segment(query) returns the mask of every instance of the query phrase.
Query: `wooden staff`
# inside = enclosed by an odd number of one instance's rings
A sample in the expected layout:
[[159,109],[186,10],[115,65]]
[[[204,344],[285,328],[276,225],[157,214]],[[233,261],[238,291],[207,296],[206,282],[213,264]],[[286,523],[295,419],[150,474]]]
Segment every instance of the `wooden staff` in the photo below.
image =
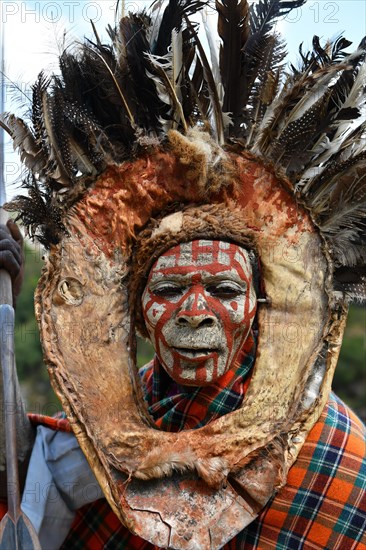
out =
[[18,403],[16,398],[15,389],[17,380],[14,357],[14,310],[11,305],[3,304],[0,308],[1,348],[1,365],[3,376],[5,431],[6,445],[7,483],[8,505],[8,511],[0,523],[0,550],[42,550],[36,533],[31,523],[20,507],[20,498],[17,451],[16,436],[16,419]]
[[[34,437],[32,429],[24,411],[16,371],[14,352],[14,314],[11,279],[9,274],[5,269],[0,269],[0,351],[2,377],[0,374],[0,410],[3,414],[0,423],[0,474],[5,471],[5,463],[6,461],[8,511],[0,523],[0,550],[41,550],[40,543],[33,527],[26,515],[20,509],[20,490],[18,465],[20,460],[26,463]],[[4,153],[2,129],[0,131],[0,205],[6,202],[5,185],[3,175]],[[0,207],[0,224],[6,224],[7,218],[6,212]],[[1,91],[0,112],[3,112],[3,78],[1,78]],[[3,46],[3,31],[2,27],[1,40]],[[20,443],[17,447],[17,435]],[[5,439],[4,436],[4,423],[5,425]],[[1,69],[3,75],[3,62]],[[1,390],[3,384],[3,393]]]
[[[14,315],[11,278],[6,270],[0,268],[0,353],[2,377],[0,377],[3,387],[2,396],[0,386],[0,406],[2,405],[3,413],[2,422],[0,422],[0,442],[4,449],[4,423],[5,425],[5,453],[7,480],[7,495],[8,511],[1,521],[0,526],[0,550],[42,550],[36,533],[31,523],[20,507],[20,490],[18,465],[19,455],[23,460],[29,452],[34,436],[29,421],[25,415],[16,371],[14,349]],[[4,179],[0,173],[0,204],[5,203],[5,190]],[[7,218],[6,212],[0,207],[0,223],[5,225]],[[4,455],[0,456],[0,469],[4,469]],[[17,446],[17,432],[20,440],[19,448]]]

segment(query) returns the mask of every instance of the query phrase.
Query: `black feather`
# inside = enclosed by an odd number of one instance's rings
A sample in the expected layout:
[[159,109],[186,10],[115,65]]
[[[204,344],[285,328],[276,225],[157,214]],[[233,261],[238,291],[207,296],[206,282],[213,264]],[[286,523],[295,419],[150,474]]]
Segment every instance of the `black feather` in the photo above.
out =
[[43,112],[43,98],[47,91],[50,81],[41,71],[36,82],[32,87],[32,121],[34,134],[36,141],[48,163],[50,154],[50,148],[48,140],[47,133],[44,123]]
[[120,30],[119,37],[124,53],[126,65],[124,68],[128,72],[131,88],[131,96],[134,106],[133,111],[137,124],[147,130],[155,128],[157,133],[161,132],[160,121],[161,117],[166,116],[167,112],[166,106],[160,99],[153,81],[151,75],[154,71],[153,67],[147,55],[151,53],[149,44],[146,35],[146,30],[150,23],[150,19],[144,14],[140,14],[122,18],[120,25]]
[[238,134],[243,118],[243,109],[246,103],[246,76],[244,71],[243,52],[249,36],[249,8],[246,0],[216,0],[216,8],[219,14],[218,23],[218,32],[222,42],[220,49],[220,68],[222,83],[224,90],[224,95],[222,108],[224,112],[230,113],[233,123],[230,127],[230,134],[235,136]]
[[248,45],[247,43],[246,57],[252,60],[248,66],[248,70],[246,78],[246,110],[244,114],[244,125],[242,129],[242,134],[246,139],[246,146],[250,147],[252,143],[260,122],[264,115],[268,106],[271,105],[277,94],[283,69],[283,61],[286,55],[284,44],[278,35],[274,34],[262,39],[264,44],[256,44],[256,52],[249,56],[249,50],[254,44]]
[[222,111],[216,82],[214,77],[204,49],[198,36],[198,32],[187,18],[187,24],[191,31],[194,42],[197,49],[197,55],[199,58],[202,65],[203,76],[210,98],[210,106],[212,111],[213,129],[216,138],[219,144],[224,143],[224,128],[223,113]]
[[56,145],[59,151],[62,164],[68,177],[71,181],[74,179],[75,173],[71,156],[69,140],[69,131],[65,124],[65,103],[63,93],[59,86],[55,85],[53,92],[52,107],[54,130],[56,141]]
[[272,29],[274,24],[280,17],[284,17],[292,10],[301,7],[308,0],[260,0],[250,4],[250,26],[252,35],[258,33],[262,35],[269,33]]
[[200,11],[208,2],[208,0],[170,0],[164,11],[159,27],[159,31],[155,43],[152,45],[151,50],[152,54],[158,56],[162,56],[166,55],[171,44],[171,38],[173,30],[181,30],[184,19]]
[[53,204],[52,194],[47,190],[42,190],[34,177],[31,175],[23,182],[23,186],[27,191],[29,196],[19,196],[6,206],[7,210],[17,212],[16,222],[21,220],[24,226],[27,227],[28,233],[31,238],[35,238],[44,246],[48,248],[53,244],[57,244],[62,236],[66,232],[62,220],[62,213],[60,209]]

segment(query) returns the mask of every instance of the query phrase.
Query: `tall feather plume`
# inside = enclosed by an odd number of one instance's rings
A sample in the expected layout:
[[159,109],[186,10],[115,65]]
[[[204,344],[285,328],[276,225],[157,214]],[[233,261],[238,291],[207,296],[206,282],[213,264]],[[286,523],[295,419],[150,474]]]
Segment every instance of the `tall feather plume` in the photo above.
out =
[[191,15],[193,15],[202,9],[208,2],[200,0],[169,0],[168,4],[164,11],[159,27],[156,40],[153,42],[151,50],[153,55],[160,56],[166,55],[171,45],[171,38],[173,30],[181,30],[183,21]]
[[70,152],[73,160],[73,166],[75,177],[80,176],[89,178],[96,175],[105,167],[106,157],[110,156],[114,159],[114,155],[111,152],[112,146],[104,134],[89,114],[78,105],[71,103],[65,102],[64,111],[65,124],[68,132],[68,136]]
[[217,39],[215,31],[213,18],[210,15],[210,11],[208,7],[206,7],[201,11],[201,15],[203,26],[205,33],[204,35],[207,41],[208,46],[210,55],[210,61],[212,69],[212,73],[214,78],[217,85],[219,97],[221,102],[223,102],[223,98],[224,92],[222,84],[221,74],[219,60],[219,51],[217,45]]
[[116,77],[114,72],[114,68],[110,65],[104,54],[106,50],[104,48],[104,52],[99,48],[94,50],[90,48],[90,52],[94,55],[99,58],[101,62],[105,67],[108,72],[110,77],[110,81],[114,87],[117,95],[121,103],[132,126],[135,124],[135,121],[128,102],[123,91],[121,86]]
[[169,129],[178,127],[181,123],[184,132],[187,132],[187,126],[184,115],[182,104],[176,90],[174,77],[173,60],[169,54],[163,57],[154,56],[150,54],[148,58],[150,62],[152,71],[152,80],[154,81],[161,99],[169,108],[169,118],[171,122],[168,126]]
[[130,98],[134,105],[134,115],[139,126],[143,127],[147,130],[153,128],[159,129],[159,119],[166,114],[166,107],[160,99],[153,81],[150,77],[152,67],[149,57],[151,50],[146,34],[151,22],[149,17],[144,13],[138,15],[132,14],[121,19],[120,24],[118,38],[118,46],[120,53],[118,60],[119,65],[127,80],[128,77],[130,84]]
[[195,126],[196,122],[206,118],[207,114],[208,113],[199,115],[200,108],[197,103],[199,100],[193,83],[194,77],[193,75],[198,64],[193,41],[190,29],[184,28],[181,32],[181,49],[182,53],[181,58],[181,73],[179,76],[180,98],[181,99],[184,117],[189,126]]
[[35,131],[36,140],[43,153],[45,160],[45,166],[41,173],[41,178],[49,178],[62,186],[69,186],[71,178],[71,160],[67,157],[66,166],[64,161],[68,154],[68,150],[67,139],[62,118],[59,111],[62,106],[56,101],[56,97],[59,101],[63,98],[58,95],[48,93],[49,82],[41,72],[37,81],[33,87],[33,124]]
[[205,85],[208,91],[210,99],[210,109],[212,113],[211,122],[211,127],[217,141],[220,145],[224,143],[225,138],[224,131],[225,127],[223,113],[220,101],[219,94],[209,61],[208,60],[204,49],[199,38],[197,31],[187,18],[188,26],[192,33],[193,39],[196,47],[199,60],[202,67],[203,77],[205,81]]
[[130,154],[134,137],[134,119],[131,107],[130,95],[123,75],[119,70],[118,64],[113,46],[107,45],[100,45],[87,41],[84,45],[80,45],[73,51],[65,51],[61,57],[62,85],[66,98],[72,103],[80,105],[83,111],[87,113],[113,146],[111,150],[115,155],[115,160],[121,160]]
[[243,121],[243,110],[246,104],[245,88],[246,76],[243,72],[243,51],[248,40],[249,34],[249,6],[245,0],[221,0],[216,2],[216,8],[218,12],[218,32],[222,42],[220,50],[220,67],[222,83],[224,90],[224,95],[222,108],[224,112],[229,113],[232,119],[232,124],[229,128],[229,133],[236,136],[240,130],[240,126]]
[[180,103],[182,103],[182,89],[181,85],[183,74],[183,34],[181,30],[173,30],[172,35],[172,84],[174,88]]
[[[204,70],[200,58],[195,55],[194,68],[191,79],[188,79],[189,89],[194,103],[196,107],[196,117],[199,122],[205,121],[205,128],[212,133],[213,131],[208,121],[209,121],[211,110],[210,95],[207,83],[204,77]],[[189,66],[190,67],[192,63],[190,61]]]
[[246,141],[246,146],[250,148],[253,144],[261,120],[268,107],[272,104],[278,92],[283,71],[283,63],[286,53],[282,39],[276,34],[272,34],[265,39],[263,45],[257,54],[256,57],[261,59],[254,83],[252,85],[251,95],[248,99],[248,104],[245,121],[246,123],[245,131]]
[[[288,1],[278,0],[262,0],[250,4],[249,13],[249,30],[247,39],[240,53],[241,66],[239,74],[241,79],[236,84],[242,89],[241,102],[242,106],[241,115],[244,119],[238,134],[232,131],[232,135],[246,139],[248,144],[253,142],[253,135],[260,123],[264,110],[258,104],[258,97],[267,98],[271,88],[276,87],[276,80],[280,78],[282,69],[281,62],[285,55],[284,49],[281,50],[280,40],[273,40],[270,33],[279,18],[283,17],[293,9],[300,7],[306,0],[292,0]],[[266,73],[269,77],[269,81],[266,80]],[[229,52],[225,52],[226,57]]]

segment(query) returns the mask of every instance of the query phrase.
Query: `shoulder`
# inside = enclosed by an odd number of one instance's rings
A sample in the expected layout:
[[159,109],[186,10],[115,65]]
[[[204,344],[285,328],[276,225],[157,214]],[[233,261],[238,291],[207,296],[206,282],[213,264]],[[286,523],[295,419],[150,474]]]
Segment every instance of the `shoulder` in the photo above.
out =
[[[311,487],[321,496],[332,494],[337,499],[342,501],[350,497],[355,488],[366,490],[366,428],[358,417],[353,413],[351,409],[332,393],[327,404],[316,423],[310,432],[296,461],[289,474],[288,483],[299,486]],[[354,500],[359,498],[355,493]]]
[[346,548],[351,547],[355,540],[361,542],[366,522],[366,429],[360,419],[335,395],[331,394],[327,405],[309,435],[294,465],[290,471],[284,493],[298,517],[309,523],[309,528],[316,537],[322,536],[327,541],[323,548],[341,547]]
[[365,548],[364,533],[366,522],[366,439],[365,426],[349,408],[332,393],[327,404],[308,436],[295,463],[290,470],[286,484],[259,516],[240,536],[250,548],[259,548],[258,541],[265,543],[265,547],[284,550],[288,548],[310,548],[319,550],[339,548]]
[[354,461],[353,467],[357,469],[365,463],[366,451],[366,427],[350,408],[338,398],[335,394],[331,393],[330,397],[327,404],[314,427],[309,434],[304,447],[308,447],[308,451],[314,450],[315,454],[314,459],[320,455],[325,459],[333,456],[336,464],[341,462],[342,458],[349,461]]

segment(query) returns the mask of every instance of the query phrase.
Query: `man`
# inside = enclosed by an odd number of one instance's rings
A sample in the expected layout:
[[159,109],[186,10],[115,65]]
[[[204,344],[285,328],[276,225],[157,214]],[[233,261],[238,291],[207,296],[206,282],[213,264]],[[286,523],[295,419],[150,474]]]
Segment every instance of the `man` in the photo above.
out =
[[[251,330],[256,308],[256,295],[251,268],[254,258],[244,248],[227,242],[198,240],[182,244],[168,250],[153,264],[142,298],[142,309],[145,322],[157,354],[152,363],[143,370],[142,381],[150,412],[159,428],[172,431],[196,428],[240,406],[250,379],[255,350],[254,336]],[[276,496],[260,517],[228,544],[227,548],[278,547],[299,547],[301,540],[305,547],[331,548],[337,541],[343,548],[352,547],[358,539],[361,547],[365,495],[361,486],[365,479],[365,464],[361,466],[364,429],[348,408],[333,396],[311,434],[290,474],[286,487]],[[152,548],[127,532],[104,502],[100,489],[72,435],[40,427],[23,500],[23,508],[37,526],[44,549],[58,548],[66,535],[65,548],[75,543],[82,532],[85,548],[113,547],[137,548]],[[19,271],[19,247],[6,237],[1,242],[2,249],[12,251],[4,264],[16,278]],[[91,526],[96,516],[102,512],[106,515],[104,528],[99,536]],[[36,502],[34,490],[37,483],[51,488],[43,495],[42,502]],[[90,509],[84,518],[79,511],[70,534],[75,509],[82,504]],[[347,522],[340,524],[340,518],[347,513]],[[19,237],[14,225],[10,224],[13,231]],[[89,497],[94,503],[86,503]]]
[[[69,50],[61,56],[62,78],[55,78],[50,88],[42,75],[34,87],[33,128],[11,115],[3,122],[29,168],[30,199],[18,198],[15,205],[29,230],[50,250],[36,295],[36,311],[51,379],[70,422],[60,421],[67,434],[40,427],[22,502],[46,545],[57,548],[65,537],[65,546],[133,548],[151,544],[164,548],[308,548],[362,547],[364,512],[364,432],[357,419],[329,393],[345,322],[347,299],[364,296],[363,194],[349,182],[350,173],[362,188],[365,163],[362,151],[363,129],[361,113],[365,44],[353,56],[344,54],[345,40],[335,43],[331,55],[314,40],[314,52],[304,59],[304,66],[279,87],[281,50],[278,36],[269,32],[274,20],[302,1],[264,7],[235,1],[231,6],[217,2],[222,45],[218,71],[211,70],[191,16],[201,5],[171,2],[161,18],[143,14],[126,16],[112,35],[112,47],[86,44],[76,55]],[[157,358],[139,376],[134,364],[135,328],[153,341]],[[37,483],[57,490],[55,499],[48,491],[37,507],[28,498]],[[90,495],[84,488],[97,487],[93,473],[113,513],[97,490]],[[345,116],[354,119],[352,135],[343,128]],[[69,535],[74,513],[81,506]]]

